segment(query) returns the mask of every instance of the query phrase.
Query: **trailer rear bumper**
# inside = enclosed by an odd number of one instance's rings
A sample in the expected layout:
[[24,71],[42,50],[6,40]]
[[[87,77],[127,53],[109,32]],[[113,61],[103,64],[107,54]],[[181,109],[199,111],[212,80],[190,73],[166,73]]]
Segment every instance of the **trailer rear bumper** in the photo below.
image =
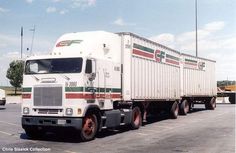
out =
[[27,129],[25,128],[32,127],[37,127],[55,130],[57,129],[64,128],[71,128],[77,130],[81,130],[82,128],[82,118],[71,118],[47,117],[37,117],[27,116],[23,116],[22,119],[22,128]]

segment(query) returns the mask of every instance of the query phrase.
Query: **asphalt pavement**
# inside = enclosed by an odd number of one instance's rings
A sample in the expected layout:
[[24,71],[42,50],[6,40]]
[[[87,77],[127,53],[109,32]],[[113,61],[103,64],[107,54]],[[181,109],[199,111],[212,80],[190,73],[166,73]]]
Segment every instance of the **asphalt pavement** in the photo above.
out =
[[29,152],[58,153],[62,152],[67,153],[127,153],[131,152],[136,153],[214,153],[235,153],[235,105],[229,104],[218,104],[216,110],[205,110],[203,105],[196,105],[197,107],[190,113],[185,116],[178,116],[178,119],[169,119],[168,115],[164,114],[154,117],[149,117],[149,122],[137,130],[131,130],[127,127],[123,127],[116,129],[105,130],[98,134],[95,140],[88,142],[81,142],[71,133],[65,132],[57,134],[49,133],[42,138],[37,140],[32,140],[27,137],[24,131],[21,127],[21,123],[20,104],[8,104],[5,106],[0,106],[0,152]]

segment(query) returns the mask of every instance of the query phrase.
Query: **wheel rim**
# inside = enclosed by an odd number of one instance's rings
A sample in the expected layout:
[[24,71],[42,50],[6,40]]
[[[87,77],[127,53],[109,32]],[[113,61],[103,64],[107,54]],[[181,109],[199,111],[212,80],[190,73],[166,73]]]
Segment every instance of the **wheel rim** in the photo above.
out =
[[178,114],[178,106],[176,106],[174,113],[175,116],[179,115]]
[[173,115],[175,115],[172,117],[176,118],[178,115],[178,110],[179,112],[178,105],[177,103],[174,103],[172,107],[174,107]]
[[188,102],[185,102],[185,113],[188,113],[189,111],[189,106]]
[[214,97],[211,101],[213,101],[211,103],[213,104],[211,104],[214,109],[216,106],[216,102]]
[[216,101],[214,100],[216,100],[213,96],[210,100],[208,106],[209,104],[208,108],[209,106],[209,109],[213,109],[214,110],[216,106]]
[[134,113],[133,121],[135,125],[139,125],[140,123],[140,112],[137,110],[135,110]]
[[83,128],[84,133],[86,136],[90,136],[93,135],[93,134],[95,131],[96,126],[95,119],[93,116],[89,116],[84,119]]

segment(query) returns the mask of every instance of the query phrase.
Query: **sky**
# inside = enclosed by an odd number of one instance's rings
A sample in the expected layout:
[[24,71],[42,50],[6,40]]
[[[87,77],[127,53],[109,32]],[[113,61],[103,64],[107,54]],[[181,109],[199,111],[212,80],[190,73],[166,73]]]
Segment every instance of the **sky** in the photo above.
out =
[[[21,40],[20,42],[21,26],[24,30],[23,43],[23,58],[29,56],[31,49],[33,54],[45,54],[51,51],[55,42],[63,33],[102,30],[110,32],[131,32],[141,36],[152,40],[184,53],[195,55],[195,0],[0,0],[0,85],[9,85],[9,81],[5,76],[10,62],[20,58]],[[216,61],[216,80],[236,80],[236,0],[197,0],[198,14],[198,56],[208,58]]]

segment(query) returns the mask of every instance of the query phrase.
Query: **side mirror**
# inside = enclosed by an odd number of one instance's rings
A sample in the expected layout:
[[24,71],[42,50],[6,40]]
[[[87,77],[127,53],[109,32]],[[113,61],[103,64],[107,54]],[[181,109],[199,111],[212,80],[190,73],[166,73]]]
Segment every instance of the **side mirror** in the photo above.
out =
[[90,80],[88,81],[93,81],[96,77],[96,73],[92,73],[90,74],[88,79]]
[[86,64],[86,68],[85,73],[89,74],[88,75],[88,77],[89,81],[93,81],[96,77],[96,69],[95,60],[87,59]]

